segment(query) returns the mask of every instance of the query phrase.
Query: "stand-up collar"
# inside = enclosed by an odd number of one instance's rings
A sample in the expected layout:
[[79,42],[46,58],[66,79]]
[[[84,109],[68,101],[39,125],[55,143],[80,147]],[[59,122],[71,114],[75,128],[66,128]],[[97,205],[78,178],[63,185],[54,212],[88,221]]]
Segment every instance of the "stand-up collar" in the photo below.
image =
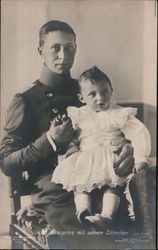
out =
[[44,65],[42,69],[41,74],[39,80],[42,83],[52,89],[61,89],[65,87],[66,87],[66,85],[68,81],[71,77],[70,78],[70,73],[64,74],[66,75],[61,75],[51,71],[51,70],[48,69],[46,65]]

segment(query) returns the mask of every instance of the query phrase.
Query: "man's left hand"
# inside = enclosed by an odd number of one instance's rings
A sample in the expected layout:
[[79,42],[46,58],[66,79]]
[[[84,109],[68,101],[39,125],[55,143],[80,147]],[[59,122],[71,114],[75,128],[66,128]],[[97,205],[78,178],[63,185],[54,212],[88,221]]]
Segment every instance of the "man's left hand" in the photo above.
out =
[[134,160],[133,156],[134,150],[131,144],[131,143],[124,141],[126,142],[120,143],[122,144],[116,145],[112,144],[113,148],[113,152],[117,154],[119,156],[114,164],[115,173],[121,177],[125,177],[131,173],[133,169],[134,165]]

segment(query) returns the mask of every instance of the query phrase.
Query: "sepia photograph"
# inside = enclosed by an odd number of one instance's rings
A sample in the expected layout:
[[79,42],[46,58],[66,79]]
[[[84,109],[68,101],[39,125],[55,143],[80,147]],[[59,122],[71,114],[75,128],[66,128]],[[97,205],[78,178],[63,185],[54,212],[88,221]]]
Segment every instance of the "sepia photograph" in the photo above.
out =
[[151,0],[1,0],[1,70],[0,95],[0,249],[86,249],[107,249],[111,250],[124,249],[145,249],[152,250],[157,249],[156,183],[156,168],[157,72],[157,0]]

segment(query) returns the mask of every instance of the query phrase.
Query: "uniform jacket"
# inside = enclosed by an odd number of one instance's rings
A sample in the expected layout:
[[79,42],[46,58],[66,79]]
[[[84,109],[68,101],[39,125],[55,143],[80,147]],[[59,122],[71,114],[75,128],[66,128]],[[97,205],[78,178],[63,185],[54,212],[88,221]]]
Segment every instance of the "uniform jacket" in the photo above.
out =
[[77,100],[78,85],[76,80],[71,78],[70,74],[63,76],[52,73],[44,65],[40,78],[33,83],[25,90],[15,95],[8,109],[6,122],[4,130],[4,135],[0,147],[0,165],[3,173],[9,176],[18,171],[28,171],[30,177],[33,182],[43,175],[45,175],[55,167],[57,162],[57,155],[54,151],[47,138],[46,133],[49,129],[51,121],[58,111],[62,113],[66,111],[67,106],[79,106],[81,105],[78,99]]

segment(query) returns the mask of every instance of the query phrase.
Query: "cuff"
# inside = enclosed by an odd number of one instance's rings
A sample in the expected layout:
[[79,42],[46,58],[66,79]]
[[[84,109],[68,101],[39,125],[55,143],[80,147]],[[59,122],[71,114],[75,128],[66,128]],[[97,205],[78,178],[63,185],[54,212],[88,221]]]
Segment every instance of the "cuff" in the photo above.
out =
[[[30,145],[29,149],[30,147],[31,152],[29,152],[29,156],[27,158],[30,158],[32,163],[32,161],[34,162],[35,160],[35,162],[45,159],[51,155],[52,155],[53,151],[53,149],[49,142],[47,138],[46,134],[45,132],[42,136],[37,139],[34,143],[30,144]],[[26,157],[25,155],[25,160],[26,158]]]
[[54,141],[53,140],[50,135],[49,130],[46,134],[48,140],[52,147],[55,152],[56,152],[57,148]]

